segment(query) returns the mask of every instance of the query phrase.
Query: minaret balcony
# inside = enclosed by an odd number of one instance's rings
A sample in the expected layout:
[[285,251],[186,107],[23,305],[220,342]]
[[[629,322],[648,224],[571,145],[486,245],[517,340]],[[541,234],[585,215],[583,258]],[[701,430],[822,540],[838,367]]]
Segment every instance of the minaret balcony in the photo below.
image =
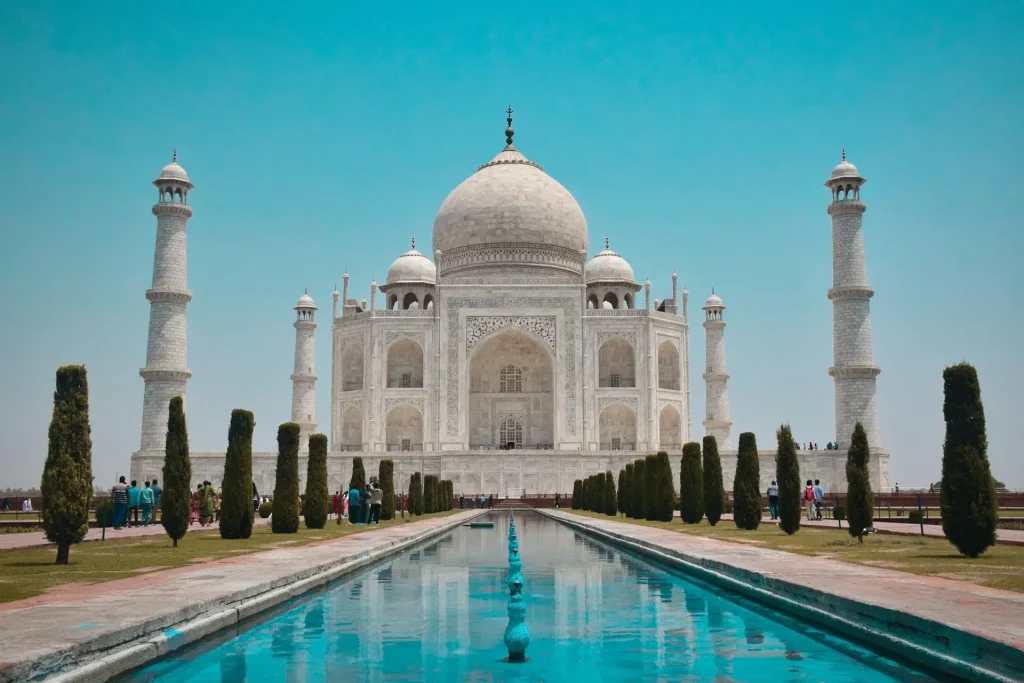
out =
[[833,367],[829,368],[829,375],[834,378],[839,379],[872,379],[876,377],[880,374],[881,370],[878,366],[858,365],[849,365],[851,366]]
[[174,216],[188,219],[193,215],[193,211],[191,207],[185,204],[176,202],[160,202],[152,206],[152,213],[157,216]]
[[170,302],[188,304],[192,298],[190,291],[173,291],[149,289],[146,293],[146,299],[153,303],[158,302]]
[[829,299],[834,301],[841,300],[868,300],[874,296],[874,290],[870,286],[864,285],[844,285],[840,286],[835,286],[828,290],[827,295]]

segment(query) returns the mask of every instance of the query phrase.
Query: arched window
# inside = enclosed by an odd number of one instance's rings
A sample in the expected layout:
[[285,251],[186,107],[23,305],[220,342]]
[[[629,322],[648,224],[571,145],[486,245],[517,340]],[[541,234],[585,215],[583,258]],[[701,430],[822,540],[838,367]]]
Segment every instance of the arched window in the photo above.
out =
[[521,369],[511,364],[510,364],[501,369],[500,374],[500,385],[499,389],[501,393],[522,393],[522,373]]
[[523,442],[523,429],[522,422],[514,418],[508,418],[501,422],[499,433],[500,448],[517,448],[521,446]]

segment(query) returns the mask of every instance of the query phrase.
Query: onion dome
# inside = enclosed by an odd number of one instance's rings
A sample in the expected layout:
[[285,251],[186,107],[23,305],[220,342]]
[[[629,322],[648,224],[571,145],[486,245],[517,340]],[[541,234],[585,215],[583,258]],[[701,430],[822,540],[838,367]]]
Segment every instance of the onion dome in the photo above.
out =
[[585,283],[590,284],[599,282],[606,283],[616,283],[623,282],[632,285],[636,284],[633,271],[629,263],[617,253],[610,249],[609,240],[606,234],[605,249],[594,256],[585,266]]
[[530,269],[555,269],[579,274],[588,239],[586,219],[576,200],[565,188],[514,147],[510,106],[507,110],[506,146],[491,161],[480,166],[476,172],[456,187],[443,202],[435,218],[433,229],[433,249],[443,251],[442,271],[492,269],[499,269],[521,264]]
[[436,272],[434,263],[425,255],[417,250],[415,236],[413,236],[410,249],[398,257],[392,264],[387,272],[386,285],[405,283],[411,283],[435,284],[436,280]]
[[176,149],[173,154],[172,162],[163,167],[157,181],[175,181],[191,185],[189,178],[184,168],[177,163]]
[[824,185],[831,186],[835,184],[842,185],[847,181],[856,181],[857,184],[862,184],[866,182],[864,178],[860,176],[858,169],[846,159],[845,148],[843,148],[841,155],[841,162],[833,168],[829,179]]
[[308,288],[303,295],[298,300],[294,308],[295,310],[304,309],[308,309],[317,310],[314,301],[308,294]]
[[715,293],[713,288],[711,296],[705,301],[703,308],[705,309],[716,308],[725,308],[722,299]]

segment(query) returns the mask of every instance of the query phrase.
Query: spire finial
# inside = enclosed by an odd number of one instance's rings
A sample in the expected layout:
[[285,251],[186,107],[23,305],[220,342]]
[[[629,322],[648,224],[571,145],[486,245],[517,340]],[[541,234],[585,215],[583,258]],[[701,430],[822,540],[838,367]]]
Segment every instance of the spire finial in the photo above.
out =
[[843,147],[841,153],[842,161],[846,162],[846,158],[845,147]]
[[609,237],[609,233],[606,232],[605,239],[605,248],[607,251],[610,247]]
[[507,119],[507,128],[505,132],[506,136],[506,141],[507,145],[512,146],[513,142],[514,131],[512,127],[512,117],[513,109],[510,104],[506,109]]
[[713,286],[712,291],[712,295],[715,295],[715,289]]
[[175,163],[177,162],[177,158],[176,147],[173,151],[172,158],[172,162]]
[[307,295],[308,295],[308,287],[304,288],[304,294]]
[[412,234],[411,243],[411,247],[414,251],[416,247],[416,242],[415,233]]

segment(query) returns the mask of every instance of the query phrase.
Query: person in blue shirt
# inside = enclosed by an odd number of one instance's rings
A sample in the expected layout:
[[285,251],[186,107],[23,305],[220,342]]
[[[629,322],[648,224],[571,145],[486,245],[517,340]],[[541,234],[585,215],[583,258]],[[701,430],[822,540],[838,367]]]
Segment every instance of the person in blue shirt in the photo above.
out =
[[815,479],[813,489],[815,511],[816,519],[821,519],[821,508],[823,504],[824,497],[824,493],[823,489],[820,485],[820,480]]
[[140,488],[139,490],[136,480],[132,480],[131,485],[128,491],[129,497],[129,514],[128,518],[130,522],[134,518],[133,526],[138,526],[139,520]]
[[151,489],[152,487],[154,497],[153,504],[153,517],[152,521],[155,525],[158,522],[157,517],[157,513],[161,500],[162,489],[158,484],[157,479],[153,478]]
[[149,526],[155,497],[153,490],[149,481],[146,481],[143,489],[141,489],[139,497],[142,510],[143,525]]
[[348,494],[349,506],[349,521],[353,524],[358,524],[361,522],[360,509],[360,492],[357,487],[352,487]]

